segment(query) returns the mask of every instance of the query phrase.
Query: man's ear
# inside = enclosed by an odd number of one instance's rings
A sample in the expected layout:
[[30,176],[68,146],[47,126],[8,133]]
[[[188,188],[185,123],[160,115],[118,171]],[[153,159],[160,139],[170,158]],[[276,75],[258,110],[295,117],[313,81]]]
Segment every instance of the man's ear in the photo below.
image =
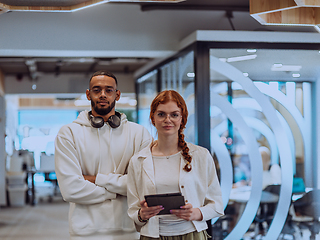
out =
[[86,90],[86,95],[88,100],[91,101],[91,98],[89,89]]
[[121,91],[119,90],[116,91],[116,96],[115,100],[118,101],[120,99]]

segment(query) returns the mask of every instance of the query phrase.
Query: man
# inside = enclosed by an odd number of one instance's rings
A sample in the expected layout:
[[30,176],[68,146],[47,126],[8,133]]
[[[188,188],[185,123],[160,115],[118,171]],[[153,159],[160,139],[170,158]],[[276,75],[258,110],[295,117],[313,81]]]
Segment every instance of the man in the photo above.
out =
[[111,72],[99,71],[92,75],[89,85],[90,89],[86,90],[87,99],[91,101],[91,111],[82,111],[75,121],[62,127],[55,140],[55,168],[59,185],[63,198],[70,203],[69,216],[69,225],[70,239],[129,240],[139,238],[135,230],[134,224],[127,215],[127,168],[130,158],[137,152],[148,145],[152,139],[148,131],[140,125],[128,121],[125,115],[115,111],[115,102],[120,99],[120,92],[117,88],[117,79]]

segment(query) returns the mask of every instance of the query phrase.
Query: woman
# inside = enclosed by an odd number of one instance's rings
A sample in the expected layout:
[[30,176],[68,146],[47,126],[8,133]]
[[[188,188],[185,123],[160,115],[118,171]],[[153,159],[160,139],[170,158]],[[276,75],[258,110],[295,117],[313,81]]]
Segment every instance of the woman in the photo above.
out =
[[[208,236],[205,230],[207,227],[206,221],[223,215],[223,206],[221,192],[214,163],[211,155],[207,149],[185,142],[183,131],[187,123],[188,111],[184,100],[176,91],[170,90],[162,92],[156,96],[151,105],[150,117],[152,124],[156,127],[158,135],[158,140],[153,142],[152,144],[133,156],[130,162],[128,172],[128,214],[134,220],[137,229],[140,233],[140,240],[158,239],[191,240],[205,240]],[[148,207],[148,206],[143,196],[153,194],[173,193],[178,191],[184,196],[186,204],[181,207],[181,209],[171,210],[171,214],[165,215],[156,215],[164,208],[160,206]]]

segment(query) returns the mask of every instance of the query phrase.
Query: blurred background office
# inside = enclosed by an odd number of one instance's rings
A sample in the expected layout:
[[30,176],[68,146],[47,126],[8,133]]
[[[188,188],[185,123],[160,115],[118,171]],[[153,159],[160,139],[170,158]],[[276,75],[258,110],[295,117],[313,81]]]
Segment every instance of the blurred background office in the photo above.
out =
[[4,239],[64,239],[68,238],[67,215],[68,204],[61,197],[54,170],[54,139],[61,126],[74,120],[80,111],[91,108],[85,95],[90,75],[95,71],[102,69],[110,70],[117,76],[122,96],[116,106],[117,110],[126,114],[130,120],[145,126],[156,139],[156,132],[148,120],[150,103],[158,92],[167,89],[175,89],[184,97],[188,105],[189,117],[185,133],[187,141],[206,147],[211,151],[219,172],[226,216],[209,222],[209,233],[216,239],[319,239],[319,220],[318,191],[320,182],[319,153],[320,134],[318,109],[320,92],[320,34],[316,15],[320,6],[314,1],[290,1],[241,0],[138,1],[88,1],[84,0],[62,1],[0,1],[0,135],[4,136],[0,141],[0,237]]

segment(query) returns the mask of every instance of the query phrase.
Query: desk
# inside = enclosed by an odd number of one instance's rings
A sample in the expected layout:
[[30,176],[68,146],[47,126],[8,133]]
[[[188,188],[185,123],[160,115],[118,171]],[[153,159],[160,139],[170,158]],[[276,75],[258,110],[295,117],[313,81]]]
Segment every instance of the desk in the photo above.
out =
[[294,202],[299,199],[301,198],[307,193],[313,190],[313,188],[305,188],[305,192],[297,193],[293,193],[292,197],[292,201]]
[[[230,195],[229,200],[239,203],[246,203],[249,201],[251,193],[251,186],[243,186],[245,187],[241,187],[232,189]],[[279,198],[279,196],[275,194],[266,191],[262,191],[260,203],[274,203],[278,202]]]
[[[240,186],[242,187],[234,188],[232,189],[230,195],[229,199],[230,201],[235,203],[235,207],[238,214],[238,216],[236,220],[237,222],[241,218],[242,214],[245,209],[246,205],[250,198],[251,194],[251,186]],[[262,219],[264,214],[269,210],[267,209],[269,204],[277,204],[279,200],[279,196],[276,194],[265,191],[262,191],[261,196],[260,203],[260,207],[257,211],[257,217]]]

